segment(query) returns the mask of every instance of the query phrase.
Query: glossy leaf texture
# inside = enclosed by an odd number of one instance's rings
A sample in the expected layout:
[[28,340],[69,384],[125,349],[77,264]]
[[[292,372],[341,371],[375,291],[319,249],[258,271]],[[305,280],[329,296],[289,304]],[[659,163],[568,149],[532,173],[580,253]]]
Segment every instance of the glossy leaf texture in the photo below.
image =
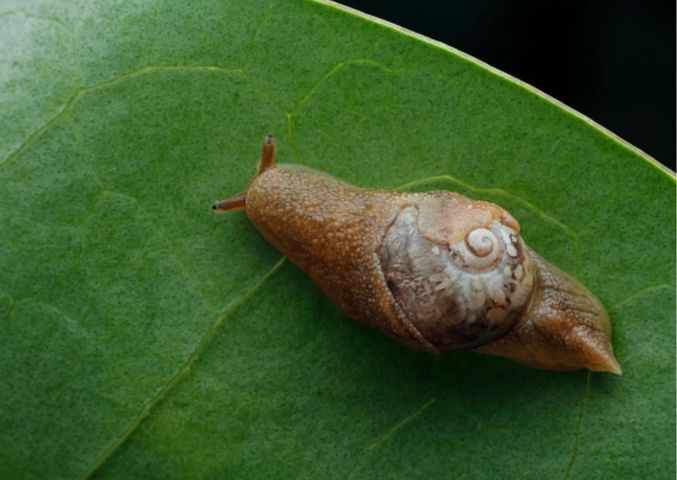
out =
[[[0,447],[0,478],[496,478],[658,478],[671,478],[675,470],[675,180],[647,157],[558,103],[458,52],[332,5],[297,0],[93,2],[36,0],[0,2]],[[443,188],[499,203],[520,220],[525,240],[548,259],[573,274],[599,296],[611,313],[615,349],[625,375],[543,372],[467,351],[436,356],[410,350],[340,314],[307,278],[266,243],[241,212],[214,217],[210,201],[240,191],[254,171],[264,133],[278,134],[280,161],[311,166],[360,186],[418,190]]]

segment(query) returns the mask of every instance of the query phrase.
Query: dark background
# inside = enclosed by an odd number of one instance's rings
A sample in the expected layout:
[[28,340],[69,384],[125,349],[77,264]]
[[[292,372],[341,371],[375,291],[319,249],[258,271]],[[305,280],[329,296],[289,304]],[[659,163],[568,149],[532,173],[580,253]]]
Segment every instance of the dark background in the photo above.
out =
[[536,87],[589,117],[655,158],[675,171],[675,1],[607,0],[338,0],[344,4],[387,20],[457,48]]

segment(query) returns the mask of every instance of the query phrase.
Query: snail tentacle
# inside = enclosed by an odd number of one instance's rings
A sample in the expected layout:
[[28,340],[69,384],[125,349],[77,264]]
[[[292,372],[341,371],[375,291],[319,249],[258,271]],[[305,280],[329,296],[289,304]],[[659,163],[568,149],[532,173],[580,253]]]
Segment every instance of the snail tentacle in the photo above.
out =
[[376,328],[407,345],[433,352],[457,349],[471,349],[483,353],[506,357],[531,366],[556,370],[587,369],[621,373],[610,343],[611,330],[608,316],[600,302],[576,280],[547,262],[522,242],[519,224],[507,211],[496,205],[446,191],[411,193],[361,189],[310,169],[275,164],[275,144],[269,135],[262,143],[262,157],[257,174],[239,195],[215,203],[214,210],[243,209],[264,237],[313,279],[334,304],[348,316]]

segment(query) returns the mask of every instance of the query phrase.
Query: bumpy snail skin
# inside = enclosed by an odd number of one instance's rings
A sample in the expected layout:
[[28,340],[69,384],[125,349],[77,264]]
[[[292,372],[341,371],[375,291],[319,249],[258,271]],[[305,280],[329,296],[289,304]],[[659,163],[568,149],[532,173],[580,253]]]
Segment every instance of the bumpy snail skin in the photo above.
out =
[[579,283],[544,260],[522,242],[517,221],[506,211],[494,204],[469,199],[459,194],[443,191],[412,193],[360,189],[321,173],[295,166],[274,166],[274,144],[271,136],[264,138],[263,153],[259,171],[241,195],[214,203],[215,211],[243,209],[265,238],[314,280],[339,309],[349,316],[377,328],[409,346],[434,352],[453,349],[473,349],[479,352],[507,357],[534,367],[556,370],[571,370],[584,368],[621,374],[612,352],[609,319],[599,301]]
[[550,264],[529,248],[528,253],[536,266],[537,285],[529,306],[513,329],[496,341],[478,348],[479,352],[507,357],[533,367],[554,370],[573,370],[584,368],[594,371],[606,371],[618,374],[622,373],[621,368],[614,356],[610,342],[611,326],[607,313],[597,298],[569,275]]

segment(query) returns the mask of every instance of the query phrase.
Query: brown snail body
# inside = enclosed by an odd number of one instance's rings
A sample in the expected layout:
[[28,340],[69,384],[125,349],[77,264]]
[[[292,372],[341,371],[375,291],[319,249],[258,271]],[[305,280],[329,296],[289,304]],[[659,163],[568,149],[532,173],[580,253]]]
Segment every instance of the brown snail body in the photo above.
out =
[[610,321],[601,303],[577,281],[548,263],[521,241],[517,220],[499,206],[446,191],[412,193],[360,189],[313,170],[292,166],[275,166],[273,137],[264,137],[263,156],[258,172],[242,194],[213,204],[216,211],[243,209],[264,237],[314,280],[335,305],[349,316],[377,328],[409,346],[434,352],[462,348],[507,357],[533,367],[557,370],[587,369],[621,374],[610,343]]

